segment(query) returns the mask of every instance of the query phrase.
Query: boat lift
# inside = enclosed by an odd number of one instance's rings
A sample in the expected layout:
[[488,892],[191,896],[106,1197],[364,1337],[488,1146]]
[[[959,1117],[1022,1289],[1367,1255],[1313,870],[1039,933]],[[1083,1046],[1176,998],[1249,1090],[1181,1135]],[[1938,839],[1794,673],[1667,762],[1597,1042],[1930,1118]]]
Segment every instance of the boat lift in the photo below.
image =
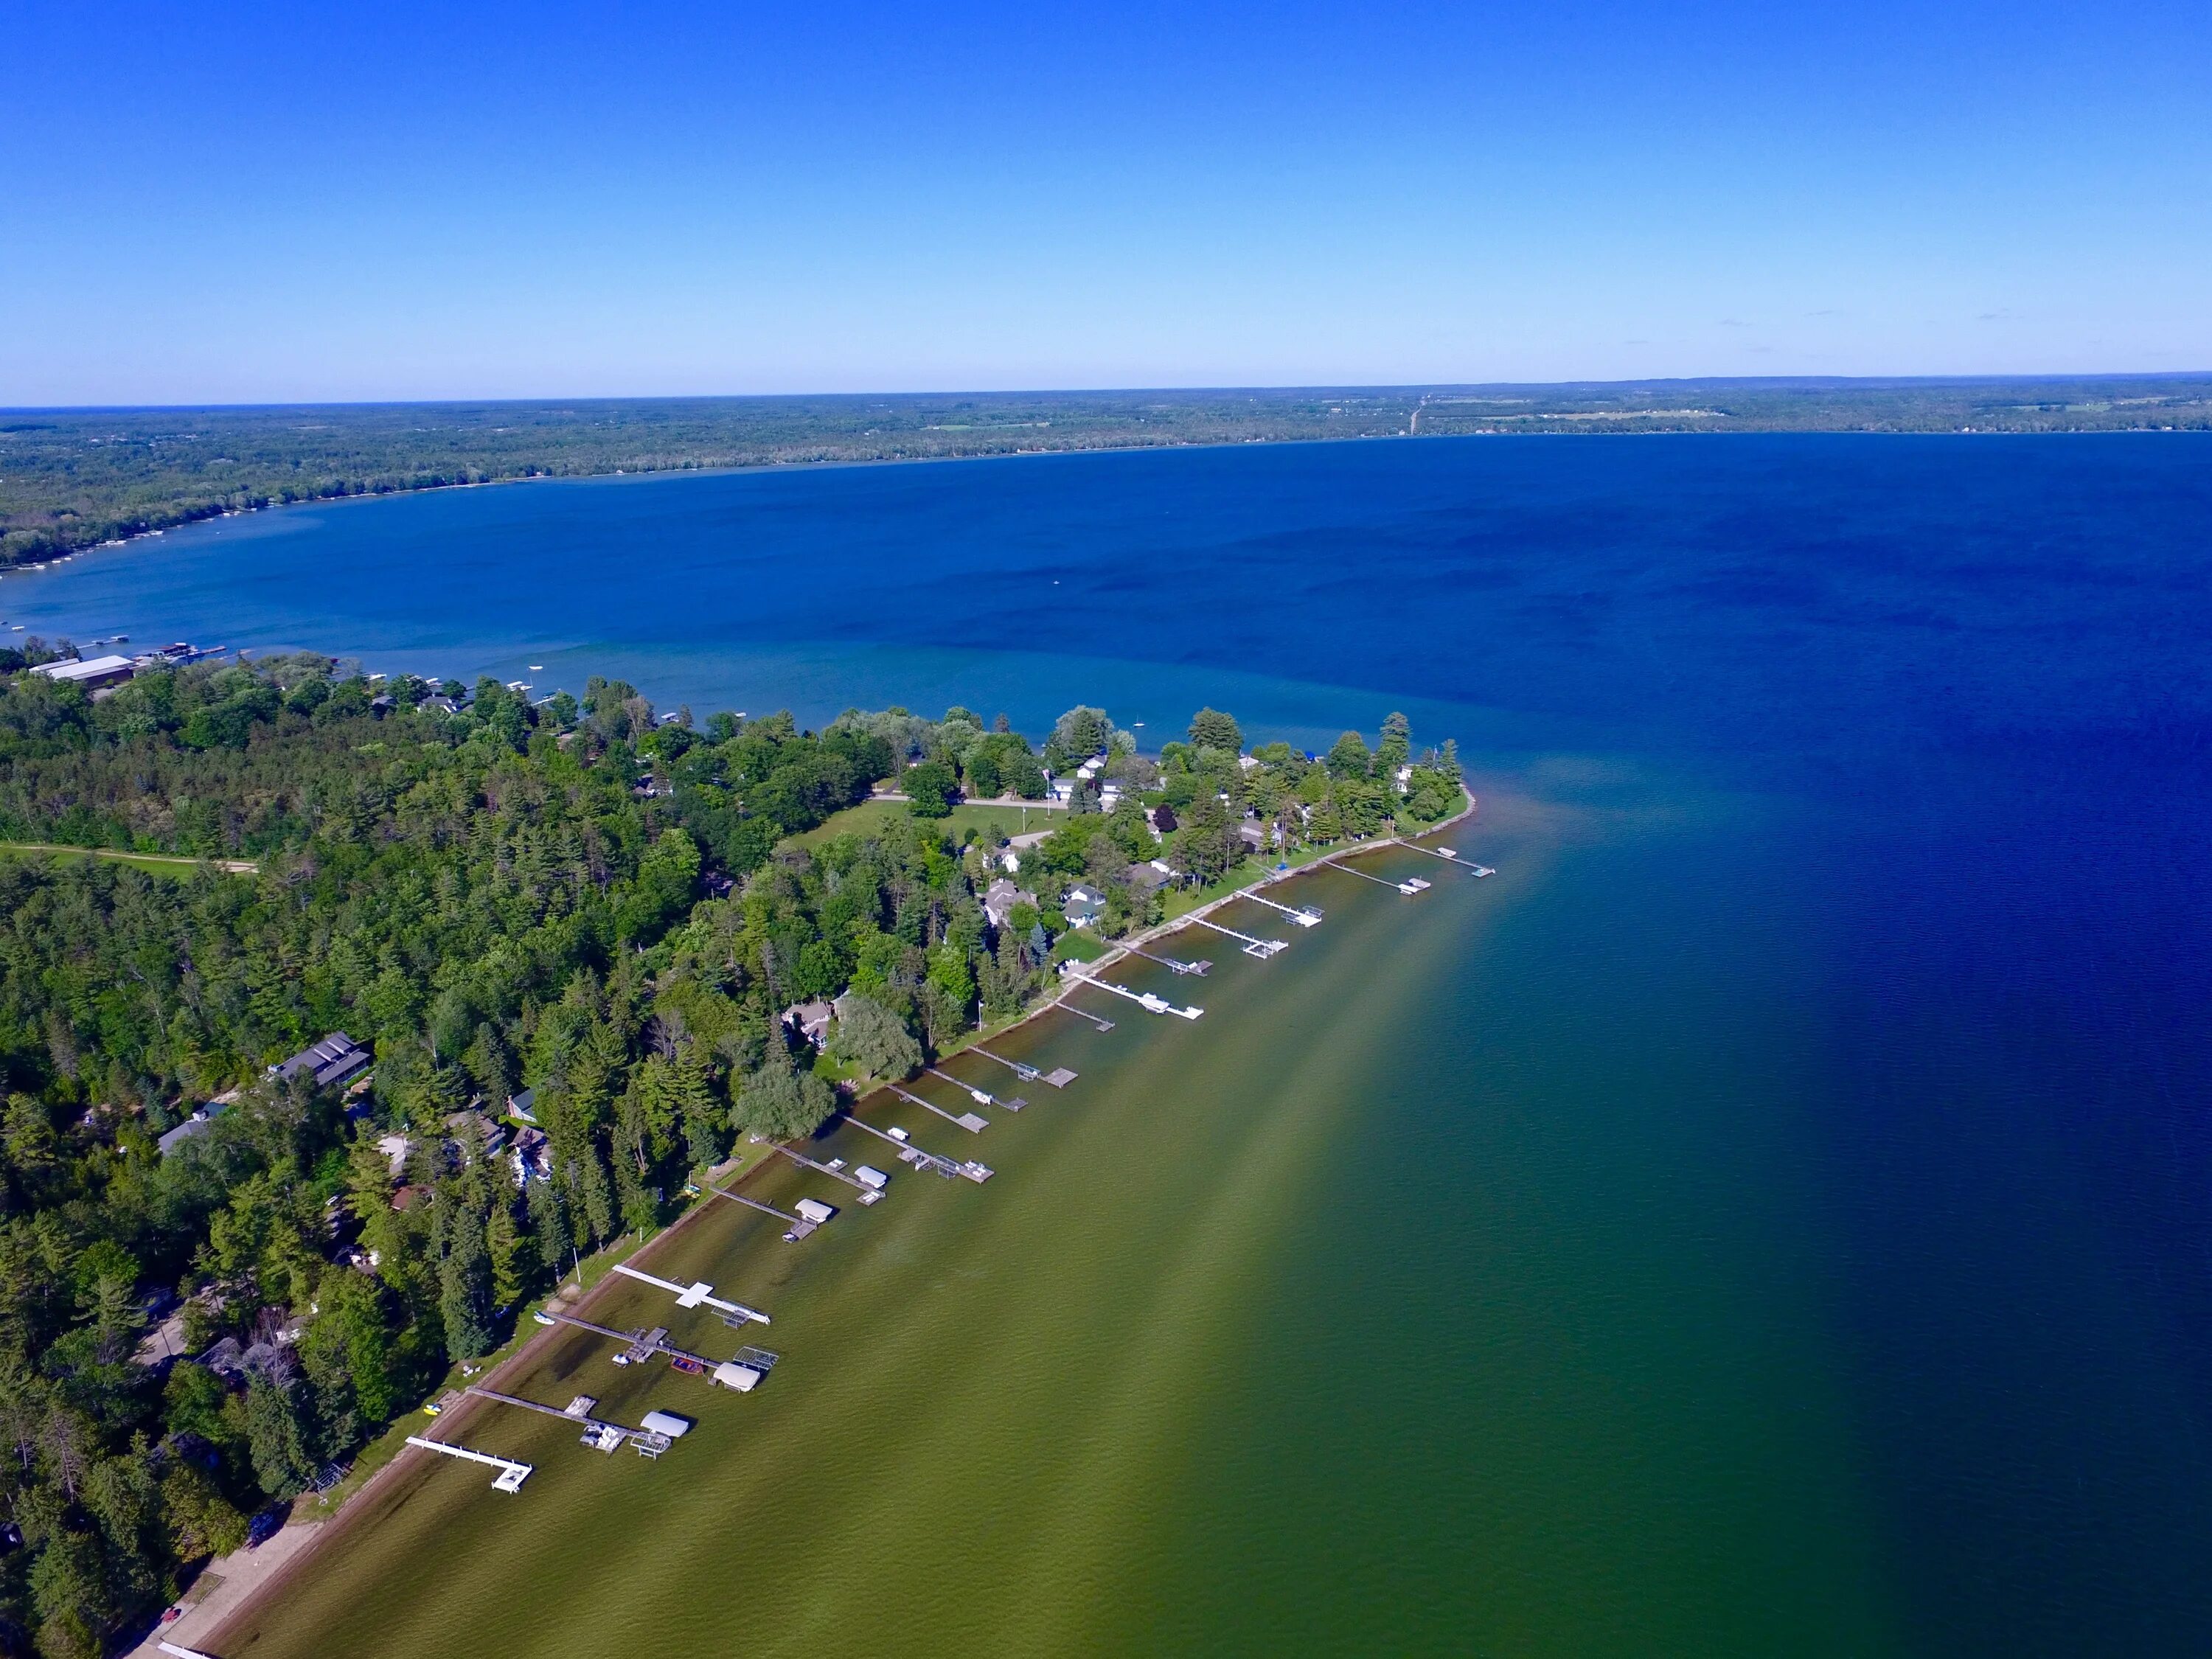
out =
[[1010,1111],[1018,1112],[1029,1103],[1018,1097],[1010,1100],[1000,1100],[984,1091],[933,1066],[925,1068],[929,1074],[964,1091],[980,1104],[999,1107]]
[[1310,927],[1318,925],[1324,914],[1319,906],[1309,905],[1294,908],[1265,896],[1255,890],[1241,896],[1279,912],[1297,925]]
[[1155,954],[1132,945],[1125,945],[1121,947],[1130,954],[1166,967],[1177,975],[1205,975],[1210,969],[1212,963],[1206,960],[1185,961]]
[[1217,923],[1206,918],[1194,915],[1188,919],[1192,922],[1242,942],[1243,954],[1265,959],[1287,948],[1285,941],[1259,939]]
[[1057,1089],[1076,1079],[1078,1073],[1064,1068],[1058,1068],[1048,1073],[1027,1063],[1006,1058],[982,1048],[978,1044],[966,1050],[1012,1070],[1022,1081],[1042,1081]]
[[672,1369],[747,1393],[778,1362],[779,1355],[751,1346],[741,1347],[732,1362],[719,1362],[678,1347],[669,1340],[665,1327],[641,1332],[624,1332],[564,1313],[548,1313],[542,1317],[626,1342],[629,1346],[613,1360],[616,1364],[643,1364],[657,1355],[668,1358]]
[[1073,963],[1064,965],[1063,972],[1068,980],[1094,987],[1136,1002],[1154,1014],[1172,1013],[1194,1021],[1202,1014],[1203,1009],[1198,1006],[1177,1007],[1155,994],[1141,993],[1076,971]]
[[672,1436],[654,1429],[635,1428],[598,1418],[592,1413],[597,1402],[589,1395],[580,1395],[565,1409],[471,1384],[466,1390],[469,1395],[587,1425],[580,1442],[592,1449],[611,1453],[626,1443],[632,1443],[641,1456],[656,1459],[672,1444]]
[[775,1150],[797,1164],[828,1176],[855,1188],[861,1194],[857,1201],[865,1206],[878,1202],[884,1195],[881,1190],[872,1187],[841,1169],[808,1158],[780,1143],[775,1143]]
[[1420,878],[1409,878],[1401,881],[1395,881],[1355,868],[1346,863],[1339,863],[1335,867],[1375,884],[1394,888],[1402,894],[1412,896],[1429,889],[1432,884]]
[[687,1285],[664,1279],[623,1263],[614,1264],[613,1272],[676,1294],[679,1309],[704,1305],[718,1310],[726,1323],[738,1327],[748,1322],[771,1323],[769,1316],[744,1305],[714,1296],[712,1285],[702,1280]]
[[[518,1492],[525,1480],[533,1472],[534,1466],[453,1444],[410,1435],[406,1438],[406,1444],[497,1468],[502,1472],[492,1482],[494,1490],[511,1493]],[[177,1653],[186,1651],[161,1644],[164,1652]]]
[[979,1133],[989,1125],[987,1120],[975,1113],[952,1114],[896,1085],[886,1085],[890,1091],[912,1104],[919,1106],[971,1133]]
[[627,1346],[614,1360],[618,1364],[643,1364],[658,1355],[690,1359],[703,1367],[712,1364],[701,1356],[690,1353],[669,1342],[665,1327],[640,1331],[625,1331],[605,1326],[569,1314],[549,1311],[543,1316],[555,1322],[587,1330],[625,1343]]
[[900,1160],[933,1172],[945,1178],[963,1177],[980,1183],[991,1178],[994,1171],[975,1159],[959,1162],[927,1152],[917,1146],[902,1128],[881,1129],[848,1113],[846,1120],[850,1125],[896,1146]]

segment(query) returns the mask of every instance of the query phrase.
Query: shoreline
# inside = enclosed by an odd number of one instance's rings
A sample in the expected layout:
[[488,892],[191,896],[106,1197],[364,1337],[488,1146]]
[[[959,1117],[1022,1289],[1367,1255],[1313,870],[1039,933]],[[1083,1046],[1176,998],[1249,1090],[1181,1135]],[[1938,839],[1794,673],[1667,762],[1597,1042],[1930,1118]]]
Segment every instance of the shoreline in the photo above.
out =
[[822,470],[983,461],[1012,461],[1054,457],[1307,445],[1328,446],[1367,441],[1536,437],[1595,438],[1698,436],[1844,438],[1982,437],[2041,438],[2203,434],[2205,428],[2170,426],[2072,427],[2045,430],[1959,427],[1800,428],[1785,427],[1722,427],[1706,423],[1634,425],[1624,422],[1601,428],[1566,424],[1578,417],[1559,415],[1560,425],[1424,434],[1413,426],[1393,432],[1348,433],[1340,436],[1251,437],[1202,441],[1173,441],[985,450],[931,455],[885,455],[827,459],[794,458],[692,466],[674,465],[559,473],[539,470],[505,477],[400,486],[381,490],[354,490],[181,514],[166,523],[65,545],[33,556],[0,563],[0,575],[29,571],[66,559],[220,520],[296,507],[313,507],[456,490],[548,483],[583,483],[621,478],[658,479],[680,475],[726,476],[795,469]]
[[[286,1533],[303,1534],[273,1569],[243,1583],[235,1604],[217,1609],[213,1625],[196,1639],[220,1649],[237,1624],[251,1617],[310,1565],[331,1541],[361,1523],[369,1507],[364,1499],[394,1483],[395,1471],[423,1466],[420,1449],[404,1446],[346,1497],[331,1515],[307,1521],[291,1520],[259,1548],[267,1549]],[[1238,899],[1354,855],[1407,845],[1473,819],[1480,802],[1462,779],[1463,805],[1453,814],[1422,829],[1352,843],[1289,870],[1266,869],[1260,877],[1177,916],[1117,940],[1086,967],[1097,972],[1130,957],[1131,949],[1173,933]],[[569,1330],[559,1326],[540,1329],[470,1384],[490,1389],[512,1372],[525,1370]],[[1063,984],[1044,1000],[992,1030],[980,1030],[938,1057],[945,1060],[981,1042],[994,1041],[1060,1009],[1070,988]],[[642,1258],[712,1208],[711,1197],[703,1192],[691,1207],[617,1260],[642,1265]],[[582,1315],[620,1276],[610,1271],[569,1298],[558,1288],[538,1306]],[[158,1643],[181,1631],[199,1608],[191,1607],[171,1626],[156,1626],[139,1647],[130,1650],[131,1659],[159,1659]],[[465,1426],[487,1402],[467,1395],[432,1419],[433,1428]],[[735,1189],[775,1162],[773,1151],[729,1180],[726,1190]],[[891,1085],[879,1082],[840,1105],[845,1115],[855,1115],[870,1097]],[[411,1412],[394,1420],[384,1432],[406,1421]],[[206,1600],[220,1599],[220,1588]],[[444,1438],[432,1431],[424,1438]]]

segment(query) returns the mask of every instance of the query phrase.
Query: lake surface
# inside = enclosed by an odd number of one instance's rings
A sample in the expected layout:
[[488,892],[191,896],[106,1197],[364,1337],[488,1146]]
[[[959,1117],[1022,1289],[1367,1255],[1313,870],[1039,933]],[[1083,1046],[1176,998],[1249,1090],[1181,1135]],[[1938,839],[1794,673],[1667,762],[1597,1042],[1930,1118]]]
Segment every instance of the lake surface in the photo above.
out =
[[674,1262],[769,1306],[784,1364],[750,1398],[611,1367],[603,1343],[560,1348],[527,1392],[684,1410],[702,1425],[658,1465],[597,1457],[535,1418],[482,1419],[467,1437],[539,1466],[512,1498],[459,1464],[422,1469],[228,1656],[804,1652],[2192,1653],[2212,1647],[2212,442],[2150,434],[2093,438],[1661,438],[1435,441],[538,484],[258,514],[0,580],[0,617],[43,634],[318,648],[397,667],[580,686],[598,672],[705,711],[962,702],[1035,730],[1079,697],[1164,738],[1202,701],[1310,744],[1404,708],[1420,742],[1459,738],[1486,808],[1458,843],[1501,872],[1408,899],[1340,873],[1308,878],[1328,919],[1267,963],[1217,949],[1196,1024],[1130,1014],[1104,1035],[1056,1014],[1019,1042],[1081,1078],[979,1138],[988,1187],[902,1177],[889,1200],[792,1248],[732,1210],[675,1240]]

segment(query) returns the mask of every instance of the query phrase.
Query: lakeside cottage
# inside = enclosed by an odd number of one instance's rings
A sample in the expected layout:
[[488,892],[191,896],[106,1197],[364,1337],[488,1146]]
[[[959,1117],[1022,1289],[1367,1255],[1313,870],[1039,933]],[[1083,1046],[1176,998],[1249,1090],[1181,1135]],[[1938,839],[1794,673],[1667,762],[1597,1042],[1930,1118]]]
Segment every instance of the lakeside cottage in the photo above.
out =
[[166,1158],[186,1142],[207,1133],[214,1119],[228,1110],[236,1100],[237,1091],[233,1090],[196,1109],[187,1119],[159,1137],[157,1142],[159,1155]]
[[994,928],[1004,928],[1014,907],[1024,902],[1035,907],[1037,902],[1036,894],[1018,888],[1012,881],[1001,878],[992,882],[986,891],[983,906],[988,919]]
[[1105,902],[1103,895],[1088,887],[1079,885],[1070,890],[1063,904],[1063,911],[1070,927],[1095,927],[1105,913]]
[[836,1009],[830,1001],[818,999],[786,1007],[780,1019],[786,1027],[818,1049],[824,1046]]
[[372,1062],[373,1054],[342,1031],[331,1033],[317,1043],[268,1068],[268,1075],[282,1082],[306,1073],[317,1086],[331,1086],[350,1080]]
[[526,1188],[532,1181],[550,1181],[552,1174],[552,1155],[550,1137],[539,1128],[525,1127],[518,1132],[509,1153],[518,1187]]

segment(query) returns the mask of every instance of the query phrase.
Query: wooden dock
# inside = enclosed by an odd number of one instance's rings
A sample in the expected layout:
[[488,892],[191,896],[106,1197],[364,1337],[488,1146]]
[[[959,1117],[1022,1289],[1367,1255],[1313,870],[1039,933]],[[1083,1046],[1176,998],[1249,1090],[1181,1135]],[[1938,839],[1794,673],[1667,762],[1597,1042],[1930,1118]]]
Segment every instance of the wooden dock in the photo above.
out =
[[1287,947],[1285,941],[1260,939],[1226,927],[1203,916],[1194,915],[1188,918],[1189,921],[1241,942],[1243,953],[1261,959],[1269,957]]
[[611,1453],[630,1443],[641,1455],[656,1459],[673,1443],[670,1437],[654,1431],[632,1427],[593,1416],[590,1396],[581,1396],[567,1409],[471,1384],[465,1392],[471,1395],[586,1425],[582,1443],[592,1449]]
[[1042,1081],[1048,1086],[1059,1089],[1077,1079],[1079,1073],[1066,1068],[1056,1068],[1048,1071],[1035,1066],[1001,1056],[976,1044],[965,1050],[1011,1069],[1022,1081]]
[[988,1121],[974,1113],[953,1114],[896,1085],[886,1085],[890,1091],[912,1104],[918,1106],[971,1133],[979,1133],[988,1127]]
[[1015,1112],[1021,1110],[1028,1103],[1021,1097],[1003,1100],[934,1066],[925,1067],[928,1074],[963,1090],[979,1103]]

